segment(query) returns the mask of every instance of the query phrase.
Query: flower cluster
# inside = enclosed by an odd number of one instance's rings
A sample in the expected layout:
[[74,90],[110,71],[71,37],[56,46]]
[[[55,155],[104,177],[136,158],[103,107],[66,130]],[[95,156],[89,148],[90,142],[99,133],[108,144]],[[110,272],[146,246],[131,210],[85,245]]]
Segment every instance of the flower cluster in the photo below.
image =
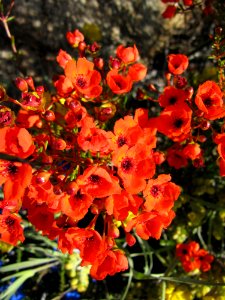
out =
[[[131,230],[135,230],[138,236],[146,240],[150,237],[159,239],[163,230],[169,226],[175,215],[172,209],[180,193],[180,188],[172,182],[169,174],[157,174],[157,166],[165,160],[156,149],[157,140],[156,136],[157,130],[148,114],[148,109],[138,108],[133,114],[125,115],[121,94],[129,93],[134,83],[146,77],[147,68],[142,64],[137,62],[139,53],[135,45],[131,47],[117,46],[116,57],[110,57],[107,66],[105,60],[98,56],[100,46],[96,43],[87,45],[82,34],[76,30],[67,34],[68,41],[78,53],[78,58],[74,58],[64,50],[60,50],[56,60],[65,73],[54,77],[55,94],[48,92],[44,86],[35,86],[33,78],[16,78],[15,83],[21,94],[19,101],[9,97],[2,86],[0,90],[0,97],[2,102],[0,114],[0,150],[1,154],[0,167],[0,182],[3,186],[4,198],[0,203],[1,212],[0,219],[0,240],[13,245],[24,240],[22,221],[18,214],[22,210],[26,212],[26,217],[35,227],[39,231],[50,239],[57,239],[59,250],[72,254],[75,249],[79,249],[83,266],[91,265],[90,275],[99,280],[128,268],[128,261],[123,250],[118,245],[116,239],[121,236],[125,236],[127,244],[131,246],[136,242]],[[176,65],[180,58],[175,57],[169,64],[179,72],[185,68],[182,61],[180,66]],[[17,106],[16,113],[10,109],[9,103]],[[184,115],[188,105],[182,103],[181,108]],[[186,136],[188,129],[180,134]],[[175,137],[181,136],[176,132]]]
[[177,257],[181,262],[183,268],[186,272],[190,272],[196,270],[201,270],[202,272],[206,272],[210,270],[211,268],[211,263],[212,263],[214,259],[213,255],[209,254],[209,252],[204,249],[201,249],[199,244],[197,242],[191,241],[189,243],[185,244],[177,244],[176,249],[176,255]]

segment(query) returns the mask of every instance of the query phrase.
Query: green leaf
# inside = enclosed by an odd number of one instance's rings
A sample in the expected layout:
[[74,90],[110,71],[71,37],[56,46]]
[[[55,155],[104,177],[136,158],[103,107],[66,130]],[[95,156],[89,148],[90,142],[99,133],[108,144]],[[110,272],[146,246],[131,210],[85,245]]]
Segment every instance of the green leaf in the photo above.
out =
[[6,299],[6,297],[9,298],[14,295],[19,288],[26,280],[34,275],[34,272],[32,270],[28,270],[24,275],[15,280],[12,284],[10,284],[8,288],[4,292],[0,294],[0,300]]
[[56,259],[54,258],[45,258],[41,259],[37,258],[39,259],[33,259],[29,261],[25,261],[8,265],[1,267],[0,272],[1,273],[13,271],[21,269],[31,268],[35,266],[52,262],[56,261]]

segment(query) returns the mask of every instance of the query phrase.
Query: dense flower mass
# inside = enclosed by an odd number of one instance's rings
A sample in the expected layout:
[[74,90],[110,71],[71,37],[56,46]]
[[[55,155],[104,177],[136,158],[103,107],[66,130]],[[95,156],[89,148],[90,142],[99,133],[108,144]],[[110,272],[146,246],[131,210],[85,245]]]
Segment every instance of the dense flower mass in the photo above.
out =
[[[99,56],[99,44],[86,45],[83,34],[76,30],[67,34],[68,43],[78,52],[76,58],[61,49],[56,58],[59,65],[63,70],[63,74],[54,77],[55,93],[50,93],[42,86],[36,86],[31,78],[17,78],[15,83],[22,96],[17,101],[5,95],[4,99],[17,105],[18,109],[14,112],[7,106],[2,105],[0,119],[0,151],[3,156],[0,162],[0,183],[3,188],[4,198],[0,203],[0,241],[15,245],[24,240],[22,221],[18,214],[22,211],[37,230],[52,240],[57,240],[58,248],[64,253],[73,253],[75,248],[79,250],[83,266],[91,265],[90,272],[94,279],[100,280],[128,268],[128,260],[123,249],[117,239],[125,236],[126,242],[129,246],[134,245],[137,237],[147,240],[151,237],[158,240],[175,217],[174,205],[181,193],[181,188],[173,182],[172,174],[166,174],[164,165],[168,164],[171,168],[180,169],[191,163],[195,168],[204,167],[204,153],[201,145],[206,139],[204,132],[210,128],[211,122],[225,116],[222,89],[214,81],[207,81],[201,84],[195,95],[193,88],[189,86],[186,78],[181,76],[188,67],[189,63],[187,56],[180,54],[169,54],[168,61],[167,85],[154,101],[158,103],[158,115],[150,116],[148,108],[139,108],[132,110],[126,115],[124,97],[137,82],[145,78],[148,69],[138,61],[139,55],[136,45],[130,47],[118,46],[114,56],[107,61]],[[209,270],[214,257],[193,242],[186,245],[181,244],[177,246],[177,255],[187,273],[197,268],[204,272]],[[221,175],[225,176],[224,132],[213,132],[213,142],[217,145]],[[158,142],[162,137],[169,140],[169,146],[159,151]],[[152,101],[151,97],[144,94],[141,99]],[[184,5],[191,5],[191,1],[184,1]]]

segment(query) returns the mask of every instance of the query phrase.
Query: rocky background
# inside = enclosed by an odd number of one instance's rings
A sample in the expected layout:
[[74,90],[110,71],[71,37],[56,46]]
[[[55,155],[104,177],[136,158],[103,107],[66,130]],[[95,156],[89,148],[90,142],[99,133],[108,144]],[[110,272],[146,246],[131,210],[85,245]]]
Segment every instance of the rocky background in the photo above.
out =
[[[17,59],[13,58],[9,40],[1,23],[0,26],[0,82],[8,87],[12,87],[12,80],[17,76],[34,76],[35,82],[49,84],[53,75],[59,71],[55,58],[60,48],[72,52],[65,38],[65,32],[78,28],[91,41],[97,40],[102,45],[104,50],[103,55],[113,55],[117,45],[121,43],[125,45],[136,44],[139,50],[143,62],[149,66],[149,78],[157,77],[158,72],[164,72],[166,65],[166,54],[174,52],[184,53],[194,60],[197,56],[200,69],[204,56],[208,55],[210,42],[208,36],[213,29],[212,21],[210,17],[201,18],[202,11],[198,8],[194,13],[190,12],[184,15],[178,15],[172,20],[164,20],[161,15],[166,6],[158,0],[67,0],[16,0],[12,12],[14,19],[9,23],[10,31],[15,37],[16,46],[19,52]],[[1,1],[5,9],[11,1]]]

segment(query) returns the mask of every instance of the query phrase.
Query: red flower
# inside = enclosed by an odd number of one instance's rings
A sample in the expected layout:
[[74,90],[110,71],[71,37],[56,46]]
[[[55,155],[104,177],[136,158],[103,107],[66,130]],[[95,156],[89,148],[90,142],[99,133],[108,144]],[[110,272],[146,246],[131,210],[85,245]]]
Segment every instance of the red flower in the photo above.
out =
[[203,112],[204,112],[203,117],[210,120],[213,120],[221,118],[225,116],[225,106],[223,100],[223,94],[219,87],[215,82],[211,81],[207,81],[200,85],[199,87],[195,98],[195,102],[199,109]]
[[190,159],[193,160],[194,160],[200,157],[201,156],[201,152],[202,152],[199,144],[195,143],[194,144],[190,144],[186,145],[183,149],[183,153],[185,157]]
[[159,132],[160,132],[167,136],[174,141],[178,141],[180,142],[187,138],[188,135],[191,129],[192,111],[186,104],[181,106],[180,106],[175,109],[165,109],[160,115],[160,116],[151,120],[153,123],[155,120],[155,124]]
[[66,35],[67,40],[69,44],[73,47],[78,47],[79,43],[84,41],[84,35],[77,29],[75,30],[73,31],[75,32],[67,32]]
[[68,96],[74,89],[74,87],[70,79],[64,76],[65,75],[59,75],[54,81],[54,85],[57,90],[58,94],[61,96]]
[[57,61],[59,65],[63,68],[65,68],[66,65],[68,61],[72,60],[72,57],[65,51],[61,49],[60,50],[57,57],[56,58]]
[[12,162],[8,161],[0,160],[0,185],[4,184],[3,188],[4,194],[4,200],[0,202],[0,206],[3,210],[16,211],[20,210],[22,198],[24,194],[26,187],[30,184],[32,176],[32,169],[30,165],[25,163],[24,164],[17,162]]
[[19,241],[23,242],[25,238],[24,237],[23,233],[23,229],[20,224],[21,220],[22,221],[20,217],[14,214],[12,214],[8,212],[7,212],[0,215],[0,241],[16,246],[18,242]]
[[170,107],[175,109],[176,106],[180,105],[184,105],[185,101],[187,98],[187,93],[184,91],[180,89],[176,89],[175,87],[171,86],[167,86],[164,90],[163,94],[161,94],[158,100],[161,107]]
[[147,240],[151,237],[156,238],[154,239],[159,239],[163,230],[167,228],[170,224],[175,216],[175,213],[171,210],[166,214],[162,214],[162,215],[157,212],[144,212],[127,222],[126,229],[125,227],[126,232],[130,232],[134,227],[136,230],[136,232],[142,239]]
[[192,6],[193,4],[193,0],[183,0],[183,4],[187,6]]
[[25,128],[30,128],[34,126],[40,119],[40,118],[39,114],[38,114],[33,111],[28,111],[21,109],[20,109],[17,115],[16,119],[16,123],[18,127]]
[[77,140],[78,145],[80,146],[82,150],[86,151],[90,151],[93,155],[97,153],[98,152],[102,155],[109,153],[110,149],[110,145],[108,140],[108,136],[105,130],[97,128],[96,128],[94,123],[92,119],[90,118],[85,118],[83,123],[82,121],[82,128],[78,135]]
[[145,78],[145,77],[147,73],[147,69],[143,64],[137,63],[129,67],[128,73],[132,80],[135,81],[139,81]]
[[139,55],[138,49],[137,49],[135,44],[133,47],[128,47],[126,48],[122,45],[121,45],[117,47],[116,53],[117,57],[118,57],[126,64],[132,63],[136,61],[138,59]]
[[121,221],[126,219],[128,215],[128,214],[130,210],[133,214],[137,214],[138,210],[140,206],[143,202],[142,198],[136,195],[132,195],[128,193],[124,190],[122,190],[121,194],[115,194],[111,196],[110,196],[106,199],[105,204],[106,210],[108,215],[113,215],[116,219]]
[[88,167],[84,172],[82,176],[81,174],[77,179],[77,183],[80,188],[82,193],[86,193],[94,197],[98,197],[99,198],[108,196],[112,194],[119,194],[121,189],[120,188],[117,178],[109,174],[104,168],[95,166],[90,166],[92,167]]
[[33,144],[33,140],[31,135],[30,134],[25,128],[13,127],[3,127],[5,128],[0,128],[0,152],[19,157],[20,158],[26,158],[30,156],[34,151],[35,148]]
[[92,266],[90,272],[91,276],[97,280],[103,280],[107,275],[111,275],[111,276],[118,272],[124,271],[124,270],[128,269],[128,262],[126,257],[122,251],[120,250],[106,250],[100,254]]
[[93,197],[91,195],[83,193],[77,188],[77,189],[76,193],[72,194],[71,196],[67,195],[61,198],[60,205],[62,213],[72,218],[77,221],[82,219],[86,214],[93,201]]
[[118,167],[118,174],[123,181],[124,188],[131,194],[135,194],[141,192],[145,188],[146,184],[146,179],[150,178],[154,175],[155,171],[155,165],[154,160],[151,154],[151,147],[139,143],[129,149],[127,145],[125,145],[118,149],[118,151],[113,155],[112,160],[114,165]]
[[146,200],[143,206],[145,210],[149,212],[152,210],[157,211],[160,213],[166,213],[173,207],[174,203],[178,198],[180,193],[180,187],[175,184],[171,182],[170,183],[171,177],[172,176],[164,174],[160,174],[157,179],[151,179],[149,180],[145,189],[143,192],[143,194]]
[[162,13],[162,17],[166,19],[170,19],[174,17],[176,13],[176,9],[177,10],[176,6],[172,5],[168,5],[164,12]]
[[200,248],[199,244],[193,241],[190,242],[186,244],[177,244],[176,249],[176,255],[181,262],[183,267],[186,272],[194,271],[194,270],[198,269],[204,272],[206,272],[211,269],[211,263],[214,259],[214,257],[208,253],[208,251],[201,249]]
[[210,270],[211,268],[211,263],[213,262],[214,258],[213,256],[208,253],[209,252],[203,249],[200,249],[198,252],[198,258],[200,261],[200,270],[204,272],[206,272]]
[[183,73],[187,68],[189,63],[188,58],[186,55],[180,54],[171,54],[169,55],[168,56],[168,68],[171,74],[172,73],[174,75],[179,75]]
[[120,75],[116,69],[112,69],[114,70],[109,71],[106,78],[107,82],[108,85],[113,92],[113,93],[117,94],[121,94],[126,93],[130,91],[132,87],[132,81],[130,76],[126,76]]
[[124,145],[126,144],[130,147],[135,145],[143,134],[143,130],[133,118],[132,116],[124,116],[126,117],[120,119],[115,122],[114,129],[114,134],[111,132],[107,133],[110,140],[111,148],[116,151]]
[[178,146],[175,145],[167,149],[167,160],[168,164],[176,169],[187,166],[188,162],[188,161],[183,152],[183,149]]

